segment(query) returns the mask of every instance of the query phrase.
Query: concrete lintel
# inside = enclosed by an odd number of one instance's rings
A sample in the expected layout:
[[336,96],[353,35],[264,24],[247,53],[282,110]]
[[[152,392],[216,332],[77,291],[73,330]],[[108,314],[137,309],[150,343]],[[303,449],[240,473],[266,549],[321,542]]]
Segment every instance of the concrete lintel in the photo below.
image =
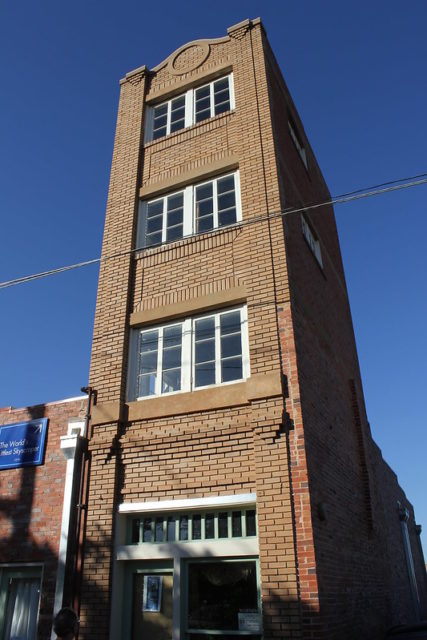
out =
[[143,199],[156,195],[160,195],[172,189],[177,189],[192,184],[200,179],[206,179],[221,172],[234,170],[239,167],[239,159],[233,153],[213,162],[203,166],[199,166],[178,176],[164,179],[158,182],[154,182],[148,183],[141,187],[139,193],[140,198]]
[[130,317],[130,326],[140,326],[166,320],[171,320],[180,317],[184,317],[200,311],[201,312],[233,304],[239,304],[246,301],[247,297],[246,286],[242,286],[234,287],[199,297],[194,298],[169,305],[133,312]]

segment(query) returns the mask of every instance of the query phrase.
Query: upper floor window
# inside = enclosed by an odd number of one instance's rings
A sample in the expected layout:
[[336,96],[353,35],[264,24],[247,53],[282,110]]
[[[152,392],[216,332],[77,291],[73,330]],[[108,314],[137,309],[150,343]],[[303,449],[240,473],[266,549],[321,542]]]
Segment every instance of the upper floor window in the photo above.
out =
[[231,103],[231,97],[230,84],[231,76],[227,76],[203,86],[195,89],[194,92],[195,116],[195,122],[199,122],[229,110],[232,108]]
[[294,122],[289,115],[288,124],[289,132],[304,165],[308,169],[307,157],[306,150],[302,141],[302,139]]
[[153,108],[152,139],[156,139],[179,130],[185,127],[185,104],[186,100],[184,95],[176,98]]
[[304,236],[310,247],[312,252],[316,258],[320,266],[323,267],[322,258],[319,240],[318,239],[305,217],[302,214],[301,218],[302,226],[302,231]]
[[189,89],[184,93],[160,104],[148,107],[145,128],[145,143],[173,133],[224,112],[234,109],[233,73],[229,75],[193,89]]
[[186,319],[168,324],[140,330],[133,333],[133,345],[131,345],[131,366],[129,383],[129,394],[132,400],[178,392],[182,392],[245,379],[249,376],[248,338],[247,327],[247,310],[245,305],[239,308]]
[[179,191],[150,200],[141,202],[138,235],[138,247],[149,247],[177,240],[190,235],[209,231],[236,223],[241,220],[239,174],[236,172],[194,185],[190,185]]

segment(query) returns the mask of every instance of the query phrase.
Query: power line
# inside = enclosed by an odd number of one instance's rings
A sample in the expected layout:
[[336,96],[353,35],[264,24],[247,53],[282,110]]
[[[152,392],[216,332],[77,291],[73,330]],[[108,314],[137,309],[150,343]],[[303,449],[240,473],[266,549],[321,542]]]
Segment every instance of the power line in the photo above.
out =
[[[258,223],[266,220],[315,209],[330,205],[342,204],[413,187],[427,184],[427,172],[410,177],[402,178],[346,193],[334,197],[329,200],[302,206],[297,208],[294,207],[278,211],[260,215],[238,223],[241,226]],[[143,251],[144,247],[134,249],[105,256],[29,275],[7,281],[0,282],[0,289],[18,285],[61,273],[110,260]],[[155,244],[146,249],[156,248]],[[168,245],[164,245],[164,250],[168,250]],[[202,234],[193,234],[193,238]]]

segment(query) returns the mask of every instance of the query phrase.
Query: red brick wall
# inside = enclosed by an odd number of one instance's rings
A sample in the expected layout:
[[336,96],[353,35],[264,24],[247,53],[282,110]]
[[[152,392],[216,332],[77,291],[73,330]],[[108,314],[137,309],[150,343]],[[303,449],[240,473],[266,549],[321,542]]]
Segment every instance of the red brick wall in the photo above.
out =
[[56,580],[64,491],[66,460],[60,448],[60,437],[67,434],[69,419],[84,416],[86,404],[86,400],[82,399],[18,409],[0,409],[0,425],[22,422],[44,417],[49,419],[46,444],[44,464],[39,466],[4,470],[0,471],[0,564],[40,563],[43,567],[38,636],[41,640],[47,640],[50,636]]

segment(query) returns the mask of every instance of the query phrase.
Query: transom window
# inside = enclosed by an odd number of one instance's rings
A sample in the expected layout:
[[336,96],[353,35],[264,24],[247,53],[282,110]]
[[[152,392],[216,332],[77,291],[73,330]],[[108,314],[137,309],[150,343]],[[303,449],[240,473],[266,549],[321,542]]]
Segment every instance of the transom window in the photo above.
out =
[[256,520],[256,513],[255,508],[247,509],[223,510],[196,512],[185,512],[174,514],[167,513],[146,515],[145,517],[138,517],[130,519],[129,536],[131,544],[178,542],[252,537],[257,535]]
[[145,143],[160,138],[227,111],[234,109],[233,75],[231,74],[210,82],[203,86],[188,90],[184,93],[167,101],[152,107],[148,107],[145,128]]
[[136,360],[135,373],[130,375],[130,399],[137,399],[202,388],[246,379],[249,375],[248,337],[247,330],[247,307],[243,306],[237,309],[228,310],[138,331],[133,334],[134,345],[130,348],[136,352]]
[[191,185],[179,191],[151,200],[141,202],[139,223],[138,242],[138,247],[150,247],[177,240],[195,233],[201,233],[231,225],[241,220],[239,177],[238,171],[195,185]]

